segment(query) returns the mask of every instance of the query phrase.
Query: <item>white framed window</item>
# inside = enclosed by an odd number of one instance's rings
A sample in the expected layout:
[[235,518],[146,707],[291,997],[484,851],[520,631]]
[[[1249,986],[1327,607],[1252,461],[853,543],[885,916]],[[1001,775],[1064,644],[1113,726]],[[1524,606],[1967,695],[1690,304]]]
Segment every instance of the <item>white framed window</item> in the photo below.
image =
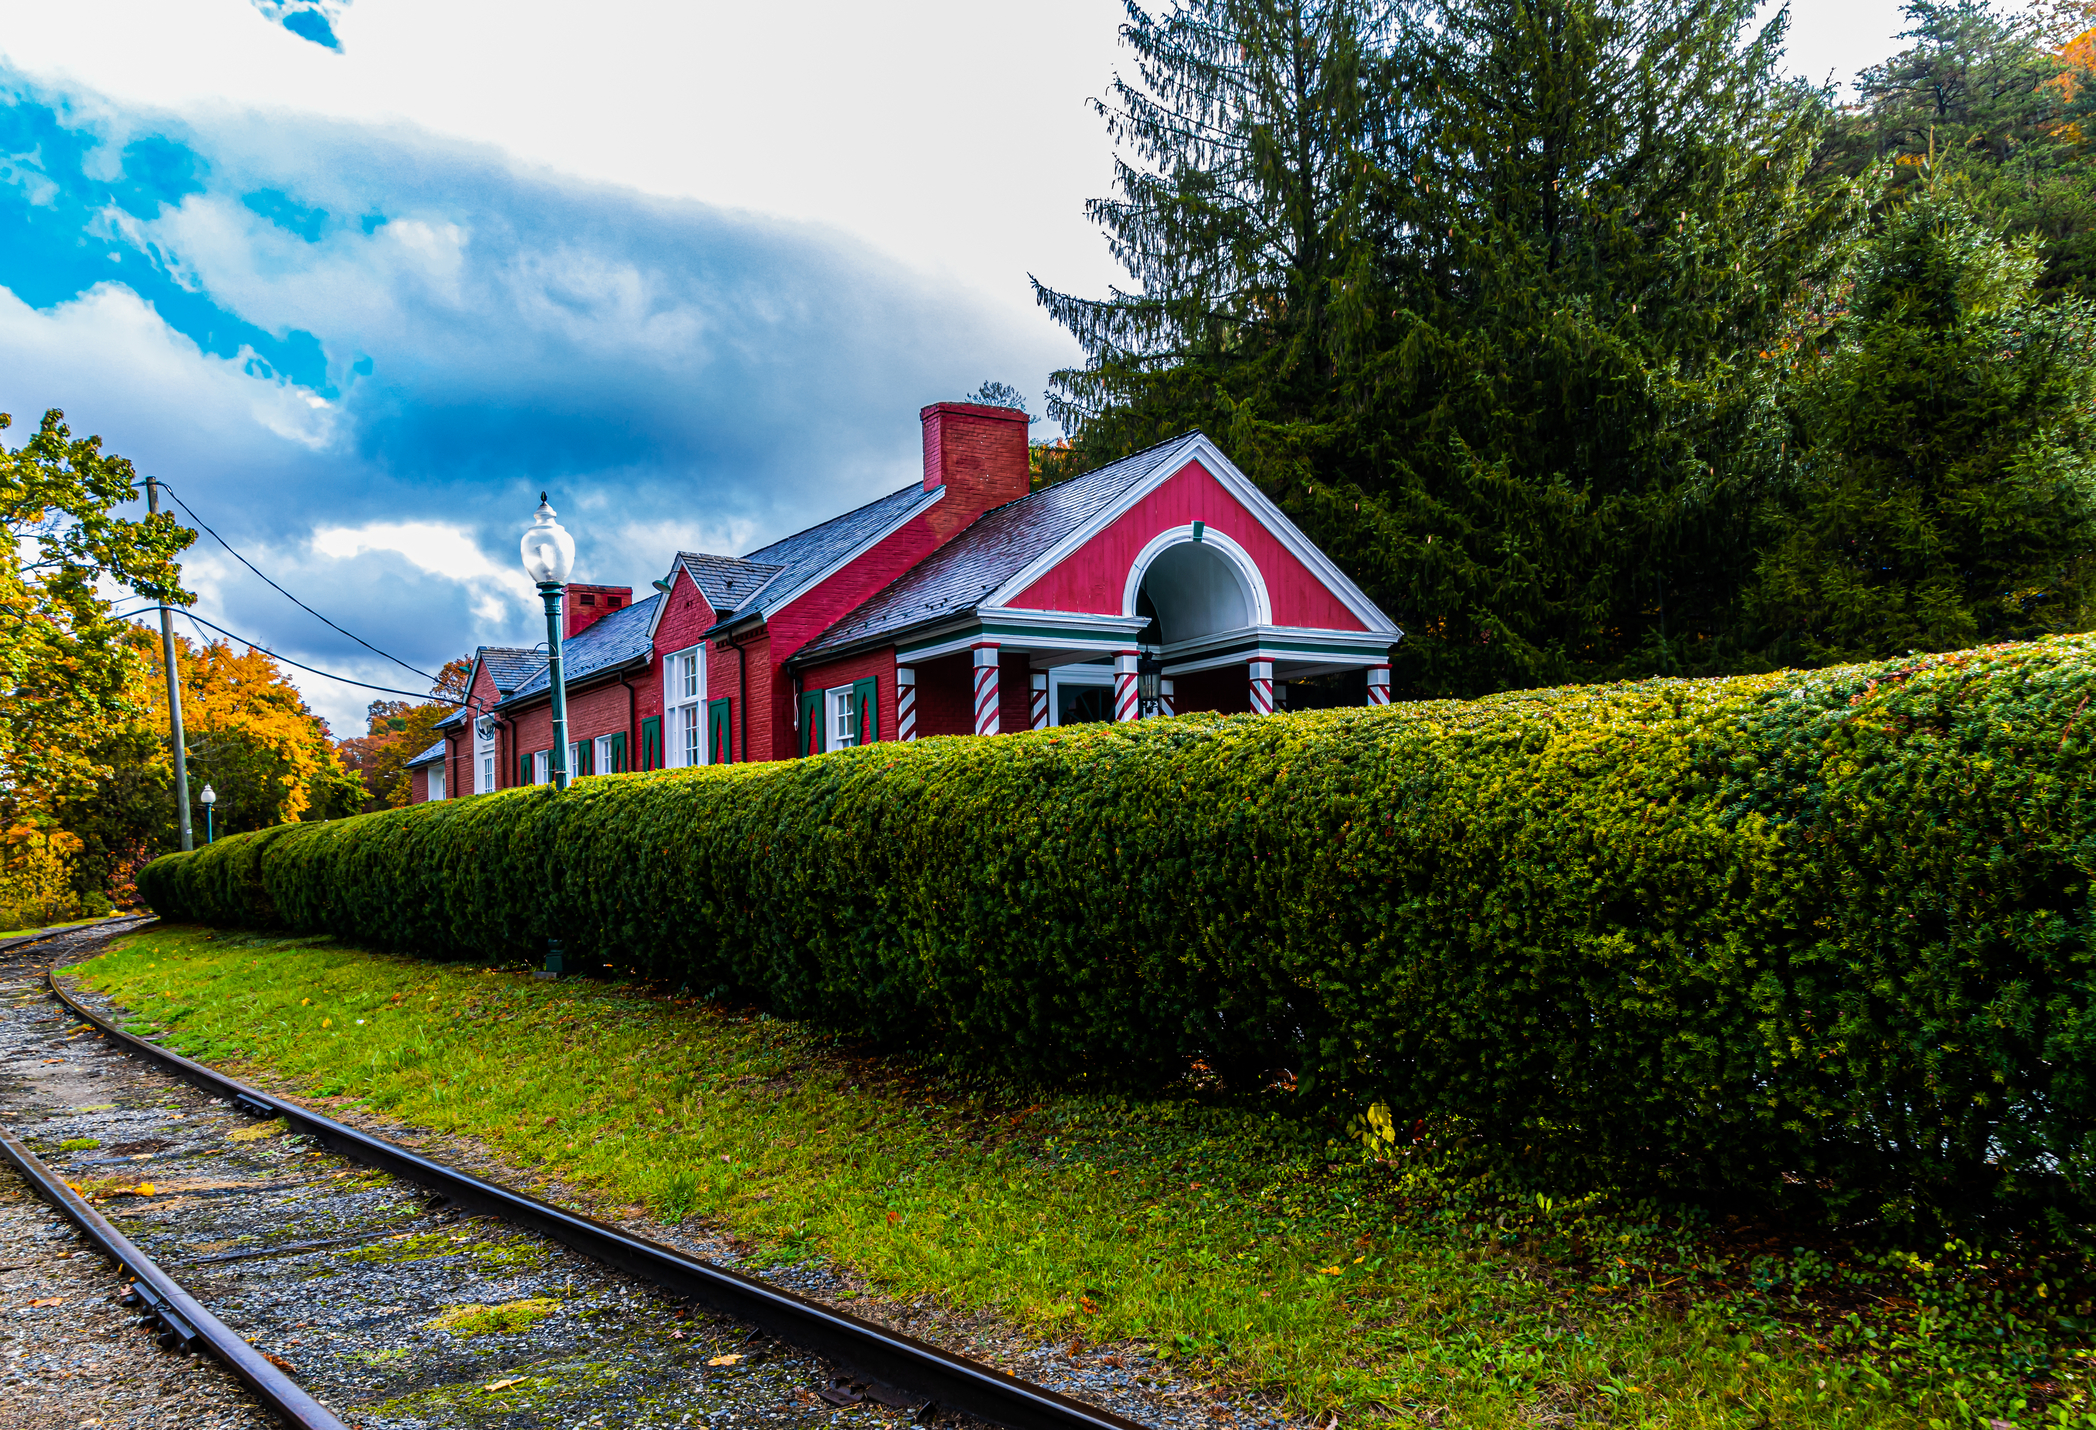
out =
[[1049,670],[1049,724],[1053,726],[1113,720],[1114,674],[1110,659],[1103,663],[1068,664]]
[[600,774],[614,773],[613,760],[613,739],[608,736],[599,736],[595,741],[593,772]]
[[567,746],[567,772],[571,781],[577,778],[582,768],[582,754],[584,742],[571,740]]
[[496,788],[494,763],[496,726],[491,718],[484,716],[471,721],[478,779],[473,793],[482,794],[493,792]]
[[549,784],[551,777],[550,750],[536,752],[533,756],[533,783],[537,785]]
[[825,751],[831,751],[854,747],[858,742],[857,711],[853,696],[853,687],[849,685],[826,690],[826,738]]
[[442,765],[430,767],[428,778],[428,800],[433,801],[443,800],[446,796],[445,787],[445,773]]
[[670,653],[663,661],[665,729],[664,761],[672,767],[690,767],[708,763],[705,745],[706,655],[703,644]]

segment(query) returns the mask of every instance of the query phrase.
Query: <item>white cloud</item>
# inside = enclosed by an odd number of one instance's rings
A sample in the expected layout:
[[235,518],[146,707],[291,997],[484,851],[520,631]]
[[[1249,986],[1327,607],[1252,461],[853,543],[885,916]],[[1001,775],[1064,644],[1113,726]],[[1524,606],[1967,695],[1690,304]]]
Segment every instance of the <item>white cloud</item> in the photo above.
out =
[[533,586],[518,564],[499,565],[488,557],[465,528],[436,522],[377,522],[353,528],[337,526],[316,529],[309,543],[316,554],[338,561],[351,561],[368,552],[396,552],[421,571],[462,585],[472,593],[472,611],[476,619],[491,626],[509,623],[519,602],[527,605],[536,598]]

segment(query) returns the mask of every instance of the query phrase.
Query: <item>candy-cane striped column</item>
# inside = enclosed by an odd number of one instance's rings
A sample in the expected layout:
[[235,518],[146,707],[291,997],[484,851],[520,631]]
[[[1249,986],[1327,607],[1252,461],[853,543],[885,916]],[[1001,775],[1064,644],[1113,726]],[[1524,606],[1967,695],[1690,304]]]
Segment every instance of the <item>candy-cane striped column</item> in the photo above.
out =
[[1138,673],[1138,654],[1133,651],[1122,651],[1115,656],[1115,719],[1121,721],[1132,721],[1138,718],[1140,711]]
[[1049,727],[1048,676],[1044,673],[1033,673],[1030,678],[1031,702],[1031,729],[1044,730]]
[[999,702],[999,647],[993,644],[974,646],[974,732],[979,735],[996,735],[1001,729]]
[[1160,680],[1160,714],[1168,717],[1176,714],[1174,682],[1168,679]]
[[1249,662],[1250,700],[1252,713],[1259,715],[1272,714],[1274,707],[1273,676],[1273,663],[1269,660],[1254,660]]
[[896,679],[898,705],[897,738],[902,741],[915,740],[915,673],[913,667],[897,666]]
[[1390,667],[1386,664],[1368,668],[1367,703],[1370,707],[1386,705],[1390,702]]

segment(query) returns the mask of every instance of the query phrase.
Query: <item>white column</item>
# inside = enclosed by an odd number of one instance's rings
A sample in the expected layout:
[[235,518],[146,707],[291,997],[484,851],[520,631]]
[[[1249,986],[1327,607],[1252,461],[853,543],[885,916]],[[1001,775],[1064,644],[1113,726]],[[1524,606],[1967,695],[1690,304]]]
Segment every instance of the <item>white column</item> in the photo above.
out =
[[913,667],[897,665],[896,680],[898,704],[898,723],[897,738],[902,741],[915,740],[915,675]]
[[1251,712],[1258,715],[1273,714],[1274,704],[1273,679],[1273,663],[1269,660],[1256,660],[1249,661],[1250,701]]
[[1046,673],[1033,673],[1030,678],[1031,704],[1031,729],[1044,731],[1049,725],[1048,677]]
[[1114,665],[1115,679],[1115,718],[1119,721],[1132,721],[1138,719],[1140,712],[1138,677],[1138,653],[1134,651],[1117,652]]
[[1388,663],[1369,667],[1367,678],[1367,704],[1372,707],[1390,704],[1390,668]]
[[977,735],[994,735],[1000,733],[1001,727],[999,704],[999,647],[993,643],[974,646],[974,730]]

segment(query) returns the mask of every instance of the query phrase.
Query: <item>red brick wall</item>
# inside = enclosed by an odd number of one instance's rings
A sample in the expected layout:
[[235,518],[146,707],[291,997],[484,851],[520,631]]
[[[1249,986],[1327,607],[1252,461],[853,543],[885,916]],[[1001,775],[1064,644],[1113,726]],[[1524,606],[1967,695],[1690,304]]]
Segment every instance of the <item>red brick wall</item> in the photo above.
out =
[[[655,686],[653,713],[661,710],[659,675],[650,668],[626,676],[632,690],[632,713],[630,723],[628,689],[616,679],[596,682],[586,687],[570,687],[567,693],[568,739],[572,742],[626,731],[630,764],[636,761],[639,744],[639,721],[651,712],[643,706],[651,681]],[[551,697],[541,696],[511,715],[518,743],[509,757],[512,767],[505,785],[516,782],[517,751],[528,752],[551,748]]]
[[427,801],[429,797],[428,767],[424,766],[411,770],[411,803],[419,803]]
[[848,685],[860,679],[873,679],[876,683],[877,739],[892,742],[897,736],[897,715],[894,650],[891,646],[807,668],[802,674],[803,691],[815,691]]
[[1031,729],[1030,664],[1026,653],[1000,652],[999,673],[999,699],[1000,733],[1012,733]]
[[916,665],[916,729],[919,737],[949,734],[973,734],[972,702],[973,696],[972,655],[966,651]]
[[945,486],[946,497],[931,514],[942,544],[984,512],[1026,495],[1029,487],[1026,416],[1020,410],[951,402],[934,404],[921,410],[925,491]]

